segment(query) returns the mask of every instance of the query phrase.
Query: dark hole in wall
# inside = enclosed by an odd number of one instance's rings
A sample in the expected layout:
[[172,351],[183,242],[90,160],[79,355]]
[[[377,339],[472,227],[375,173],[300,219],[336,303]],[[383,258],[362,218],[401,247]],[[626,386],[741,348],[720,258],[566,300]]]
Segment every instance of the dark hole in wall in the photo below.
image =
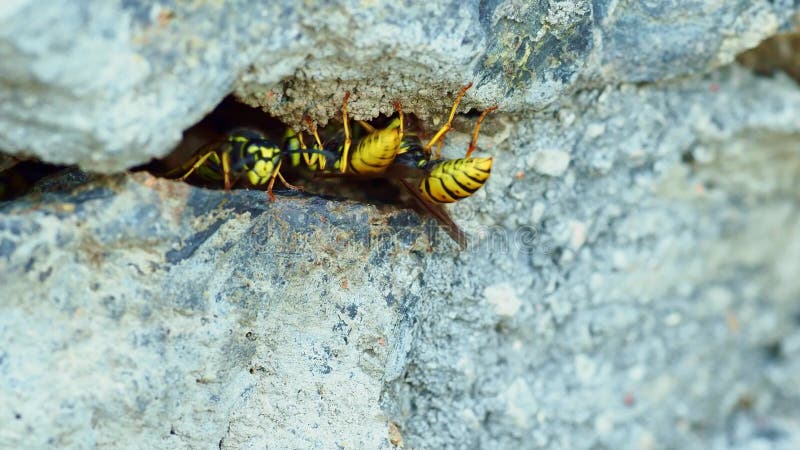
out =
[[797,32],[780,34],[767,39],[757,46],[738,55],[737,62],[761,75],[770,76],[782,71],[800,83],[800,28]]
[[133,169],[136,170],[145,169],[159,175],[175,168],[179,167],[205,146],[223,140],[227,133],[236,129],[250,129],[261,133],[276,143],[280,142],[284,128],[281,122],[259,110],[237,102],[232,96],[228,96],[211,112],[195,125],[184,131],[182,140],[170,154],[163,158]]
[[67,166],[55,165],[46,163],[33,159],[23,159],[0,154],[0,201],[9,201],[23,196],[33,191],[38,182],[46,182],[47,177],[52,177],[66,170]]
[[[430,181],[431,169],[439,162],[429,160],[420,153],[407,153],[406,164],[399,164],[370,178],[359,177],[349,173],[343,174],[330,170],[323,174],[310,170],[302,164],[292,165],[285,156],[289,148],[283,141],[288,128],[283,123],[259,110],[240,103],[228,96],[209,114],[198,123],[186,130],[180,143],[167,157],[130,169],[132,171],[147,171],[154,175],[174,179],[184,179],[188,182],[211,189],[224,189],[221,165],[214,158],[235,158],[238,166],[228,171],[232,182],[230,188],[253,188],[266,190],[269,173],[277,173],[268,166],[259,172],[255,168],[259,164],[277,164],[278,160],[269,155],[281,155],[280,173],[292,184],[303,186],[306,193],[336,199],[347,199],[379,205],[397,205],[433,217],[443,225],[455,240],[463,244],[463,235],[442,205],[421,194],[422,181]],[[86,183],[91,176],[74,168],[70,172],[78,175],[58,178],[63,167],[28,161],[20,162],[12,161],[0,180],[10,186],[7,190],[9,199],[33,191],[49,175],[56,175],[56,180],[48,185],[47,191],[65,191]],[[314,139],[308,132],[304,133],[306,144],[316,152],[327,151],[332,160],[337,160],[340,154],[339,146],[343,129],[340,117],[333,117],[327,126],[319,129],[323,148],[314,147]],[[437,124],[424,124],[408,112],[405,116],[405,137],[416,135],[419,139],[418,144],[421,148],[446,120],[446,116]],[[394,115],[376,118],[368,123],[351,120],[354,141],[351,150],[357,147],[359,138],[370,136],[371,130],[384,128],[394,119]],[[471,135],[477,113],[456,115],[452,128]],[[291,192],[276,181],[273,191],[278,194]],[[451,180],[463,175],[466,170],[457,169],[448,173]],[[464,188],[453,183],[444,188],[453,193]],[[210,164],[201,164],[202,155],[209,155]],[[249,183],[248,177],[253,175],[255,187]],[[252,140],[257,141],[253,147],[249,146]],[[257,171],[262,178],[256,180]],[[329,150],[326,141],[333,145]],[[436,153],[436,145],[431,150]]]
[[[248,129],[260,133],[277,146],[282,146],[287,126],[277,119],[256,108],[241,103],[229,95],[210,113],[198,123],[185,131],[181,142],[169,155],[164,158],[136,168],[133,170],[146,170],[157,176],[179,178],[191,168],[191,161],[196,160],[198,155],[206,152],[210,145],[221,142],[234,130]],[[407,205],[407,193],[396,181],[382,178],[368,179],[349,177],[323,179],[318,176],[310,176],[307,170],[293,168],[284,161],[280,170],[290,183],[302,185],[306,193],[376,203]],[[405,113],[406,132],[416,134],[424,142],[437,131],[438,126],[424,123],[413,114]],[[340,116],[331,118],[327,126],[318,129],[323,144],[330,140],[341,139],[343,127]],[[453,125],[454,130],[471,134],[476,119],[482,112],[474,111],[457,115]],[[186,182],[213,189],[223,189],[222,182],[205,180],[191,175]],[[384,128],[396,115],[379,117],[369,121],[369,125],[378,129]],[[291,192],[276,180],[273,191],[278,195]],[[307,130],[302,131],[306,145],[311,146],[315,140]],[[232,188],[253,188],[245,182],[240,182]],[[350,119],[351,130],[359,128],[357,122]],[[255,189],[266,189],[260,186]],[[447,119],[443,116],[442,123]]]
[[[238,102],[232,96],[228,96],[210,113],[195,125],[184,131],[182,140],[171,153],[164,158],[133,169],[134,170],[146,170],[155,175],[170,178],[178,178],[189,171],[192,162],[214,145],[223,141],[230,132],[248,130],[258,132],[276,146],[282,147],[287,126],[277,119],[256,108]],[[332,178],[324,179],[314,176],[306,170],[294,168],[285,162],[281,166],[280,172],[290,183],[302,186],[306,193],[345,199],[352,199],[374,203],[403,203],[398,200],[400,194],[399,189],[394,184],[382,179],[368,179]],[[323,143],[342,130],[342,125],[338,118],[331,120],[327,126],[319,130]],[[190,176],[186,181],[192,184],[212,189],[224,189],[222,181],[209,180],[196,176]],[[266,186],[249,186],[241,175],[232,189],[245,188],[265,190]],[[285,195],[293,192],[276,180],[273,190],[276,195]],[[380,117],[369,123],[378,128],[385,126],[392,118]],[[313,144],[313,136],[305,131],[304,140],[309,147]]]

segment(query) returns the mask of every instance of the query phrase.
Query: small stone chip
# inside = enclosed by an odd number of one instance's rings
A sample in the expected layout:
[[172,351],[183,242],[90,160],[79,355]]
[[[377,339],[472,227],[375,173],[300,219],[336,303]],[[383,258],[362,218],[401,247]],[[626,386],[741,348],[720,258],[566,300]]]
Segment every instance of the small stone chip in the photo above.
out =
[[570,246],[573,250],[577,250],[581,248],[585,243],[587,238],[587,226],[584,222],[576,221],[570,221],[569,226],[571,231],[570,242]]
[[517,296],[512,286],[508,283],[499,283],[485,288],[484,295],[487,300],[493,307],[495,313],[499,316],[507,318],[513,317],[521,307],[522,303]]
[[404,443],[402,435],[399,429],[398,425],[393,422],[390,422],[388,432],[389,436],[389,440],[392,445],[399,448],[404,448]]
[[571,160],[570,154],[564,151],[558,150],[542,150],[536,154],[533,164],[533,169],[540,174],[556,177],[562,176],[566,171]]

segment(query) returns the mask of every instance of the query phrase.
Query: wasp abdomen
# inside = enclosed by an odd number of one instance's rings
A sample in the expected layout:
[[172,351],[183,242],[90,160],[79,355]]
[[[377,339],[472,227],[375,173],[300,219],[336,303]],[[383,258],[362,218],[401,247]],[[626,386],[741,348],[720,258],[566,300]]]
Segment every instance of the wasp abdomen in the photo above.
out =
[[375,131],[360,139],[350,156],[349,169],[352,173],[364,175],[384,172],[392,163],[397,155],[402,138],[399,128],[388,128]]
[[452,203],[470,196],[483,186],[490,175],[493,159],[489,158],[465,158],[446,161],[438,164],[431,170],[430,174],[421,181],[419,187],[421,192],[431,201],[435,203]]

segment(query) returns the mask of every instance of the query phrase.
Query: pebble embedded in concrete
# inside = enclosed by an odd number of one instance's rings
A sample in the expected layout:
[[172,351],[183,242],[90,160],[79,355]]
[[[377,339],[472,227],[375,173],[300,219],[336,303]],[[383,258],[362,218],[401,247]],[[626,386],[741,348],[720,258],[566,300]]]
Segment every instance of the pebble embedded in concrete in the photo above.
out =
[[561,150],[542,150],[537,152],[533,160],[532,168],[537,172],[544,175],[555,177],[560,177],[567,171],[571,158],[570,154]]
[[489,304],[492,305],[494,312],[502,318],[510,318],[516,315],[522,305],[522,301],[517,296],[513,286],[509,283],[498,283],[484,288],[484,296]]

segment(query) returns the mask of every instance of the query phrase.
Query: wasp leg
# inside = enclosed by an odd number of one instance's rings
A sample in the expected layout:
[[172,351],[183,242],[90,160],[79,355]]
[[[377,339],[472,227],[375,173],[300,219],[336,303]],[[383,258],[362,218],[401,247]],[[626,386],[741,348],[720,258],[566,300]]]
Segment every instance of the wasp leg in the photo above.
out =
[[308,118],[308,124],[311,130],[319,149],[323,148],[321,141],[316,128],[314,124]]
[[[472,87],[472,82],[462,87],[452,106],[448,120],[437,132],[425,146],[424,151],[426,155],[430,155],[430,149],[436,142],[443,138],[446,133],[451,129],[456,111],[459,104],[468,89]],[[441,155],[441,144],[437,151],[435,159],[439,159]]]
[[350,92],[349,91],[345,93],[342,106],[343,122],[345,138],[343,148],[343,152],[341,158],[341,173],[346,173],[347,167],[349,156],[349,152],[351,144],[351,140],[349,122],[347,111],[347,103],[350,96]]
[[444,134],[439,140],[437,144],[437,148],[434,159],[440,159],[444,141]]
[[399,101],[395,100],[393,103],[393,105],[398,114],[398,115],[400,122],[399,128],[401,141],[404,134],[404,116],[403,112],[402,107]]
[[298,140],[301,150],[300,154],[302,155],[303,160],[306,164],[309,169],[313,167],[317,162],[318,155],[307,151],[308,149],[304,141],[302,133],[297,133]]
[[[300,147],[303,151],[301,154],[304,161],[309,168],[316,161],[312,157],[312,155],[305,151],[307,148],[301,131],[300,133],[296,133]],[[311,120],[309,119],[306,117],[307,120]]]
[[224,183],[224,189],[229,192],[231,188],[230,171],[230,156],[229,152],[224,152],[221,159],[223,175]]
[[275,197],[273,193],[273,189],[276,178],[280,180],[284,186],[292,190],[303,191],[303,187],[299,186],[293,185],[287,182],[280,172],[282,161],[279,161],[273,173],[267,186],[267,193],[270,201],[275,201]]
[[276,178],[279,174],[279,172],[282,161],[279,161],[273,173],[267,186],[267,191],[266,191],[270,201],[275,201],[275,197],[272,191]]
[[498,109],[498,105],[495,105],[487,109],[482,112],[478,119],[474,129],[472,139],[468,148],[465,158],[469,158],[473,152],[475,150],[480,128],[482,122],[485,118],[487,114]]
[[286,181],[285,179],[279,171],[276,171],[276,175],[278,178],[286,188],[297,191],[304,191],[304,187],[297,185],[293,185]]
[[[323,150],[323,146],[315,126],[309,117],[306,117],[306,121],[314,137],[317,144],[319,150]],[[313,155],[309,155],[309,159],[313,161],[319,161],[319,166],[320,170],[324,170],[326,165],[326,159],[321,155],[315,154]]]
[[[404,126],[403,113],[402,108],[399,101],[394,101],[393,104],[395,108],[399,115],[400,121],[400,130],[401,138],[404,133]],[[369,134],[373,133],[377,131],[377,129],[365,121],[361,120],[358,120],[359,125],[365,129]]]
[[210,151],[205,154],[197,160],[189,170],[182,176],[176,179],[180,181],[185,181],[193,172],[205,163],[208,158],[212,156],[216,152]]

